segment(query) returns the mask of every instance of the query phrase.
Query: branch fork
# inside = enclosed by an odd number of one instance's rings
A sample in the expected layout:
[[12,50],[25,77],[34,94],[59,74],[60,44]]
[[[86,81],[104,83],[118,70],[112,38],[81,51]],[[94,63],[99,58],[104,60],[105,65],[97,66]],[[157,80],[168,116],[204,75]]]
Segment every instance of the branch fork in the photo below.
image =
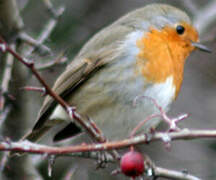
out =
[[152,119],[157,117],[161,117],[164,122],[168,124],[169,128],[168,131],[179,131],[180,129],[177,125],[179,122],[185,119],[190,115],[186,114],[183,114],[174,118],[170,118],[167,114],[165,110],[160,106],[154,98],[147,96],[138,96],[134,98],[133,105],[136,106],[138,100],[143,99],[143,98],[152,101],[155,106],[159,111],[159,113],[155,114],[153,114],[149,116],[138,124],[133,130],[131,133],[131,136],[134,136],[137,131],[148,121]]

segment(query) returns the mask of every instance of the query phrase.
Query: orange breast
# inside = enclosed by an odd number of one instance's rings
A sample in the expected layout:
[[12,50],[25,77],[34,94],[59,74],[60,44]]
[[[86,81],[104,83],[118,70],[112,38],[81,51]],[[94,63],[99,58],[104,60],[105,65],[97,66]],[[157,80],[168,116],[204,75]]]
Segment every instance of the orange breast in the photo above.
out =
[[[183,77],[184,64],[185,60],[189,54],[194,48],[188,40],[181,37],[176,33],[175,28],[166,27],[161,31],[154,29],[150,29],[150,32],[144,34],[142,38],[137,41],[137,46],[140,50],[137,56],[136,70],[144,76],[147,81],[154,83],[160,83],[165,82],[168,77],[172,76],[174,81],[172,82],[176,89],[175,95],[177,96],[179,92],[182,83]],[[198,39],[198,36],[195,38]]]

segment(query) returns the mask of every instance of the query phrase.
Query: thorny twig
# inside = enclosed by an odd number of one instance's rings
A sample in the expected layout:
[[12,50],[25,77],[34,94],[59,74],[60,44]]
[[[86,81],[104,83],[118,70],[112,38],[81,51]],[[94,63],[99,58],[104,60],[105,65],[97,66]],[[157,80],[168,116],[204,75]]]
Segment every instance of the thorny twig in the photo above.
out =
[[[14,58],[11,54],[7,54],[5,58],[6,65],[5,63],[5,65],[3,77],[1,85],[0,104],[0,126],[4,121],[6,116],[9,112],[11,108],[6,108],[5,106],[6,100],[4,94],[4,93],[8,93],[9,85],[11,79],[12,71],[13,66]],[[15,48],[15,45],[13,44],[12,43],[11,47],[14,51]]]
[[7,143],[9,142],[1,142],[0,145],[0,151],[15,151],[32,153],[37,154],[46,154],[67,155],[72,153],[83,152],[102,151],[106,151],[114,149],[119,149],[125,147],[129,147],[133,145],[140,144],[145,144],[148,140],[148,142],[161,141],[164,137],[168,137],[172,140],[189,140],[193,139],[210,138],[215,138],[216,136],[216,130],[192,130],[184,129],[177,132],[157,132],[153,134],[150,140],[149,139],[145,134],[140,135],[135,137],[122,140],[118,141],[113,141],[97,144],[85,144],[63,147],[54,147],[32,143],[28,141],[13,142]]
[[[0,94],[0,121],[2,125],[4,118],[5,120],[7,116],[4,116],[8,114],[11,107],[10,108],[6,108],[4,112],[5,101],[5,97],[1,94],[3,94],[8,91],[9,81],[10,81],[13,63],[13,59],[14,57],[9,53],[8,55],[7,53],[7,58],[5,68],[1,85]],[[21,31],[20,34],[19,33],[21,40],[22,38],[26,40],[30,38],[33,46],[35,43],[35,47],[30,47],[25,51],[24,52],[24,56],[28,56],[33,52],[36,47],[43,47],[48,50],[46,47],[47,46],[42,45],[43,43],[48,37],[56,25],[58,20],[56,18],[52,18],[47,24],[46,26],[37,40],[35,40],[29,37],[28,35]],[[59,8],[56,12],[58,16],[58,17],[64,12],[64,8]],[[15,45],[10,45],[12,46],[10,47],[15,49]]]
[[43,55],[50,54],[51,52],[50,48],[49,48],[43,44],[42,44],[36,40],[34,39],[30,36],[24,32],[21,32],[19,35],[19,39],[26,43],[27,44],[33,47],[34,48],[38,49],[39,52]]
[[45,81],[40,75],[36,69],[33,62],[29,62],[25,59],[22,57],[7,45],[7,44],[1,37],[0,44],[1,42],[0,47],[2,51],[3,52],[7,52],[11,54],[19,61],[31,70],[32,72],[38,80],[44,87],[46,89],[46,93],[50,95],[52,97],[62,106],[72,119],[75,119],[82,127],[86,129],[89,134],[96,140],[99,142],[104,142],[107,140],[100,134],[98,134],[97,129],[91,125],[88,121],[83,121],[81,116],[76,112],[74,107],[72,107],[66,102],[57,94],[51,89]]
[[[37,41],[36,39],[38,45],[43,44],[43,43],[49,36],[55,27],[58,21],[59,20],[55,18],[51,18],[49,22],[47,24],[43,29],[43,30],[37,39]],[[30,47],[25,51],[24,55],[25,57],[29,57],[35,49],[35,47]],[[63,14],[64,10],[64,8],[62,7],[57,10],[58,17],[59,17]]]
[[[15,151],[32,153],[37,154],[56,155],[69,156],[67,155],[74,156],[79,156],[81,152],[89,152],[87,153],[98,151],[105,151],[115,149],[119,149],[125,147],[129,147],[132,145],[141,144],[145,143],[148,139],[148,137],[144,135],[140,135],[135,137],[119,141],[108,142],[99,144],[86,144],[73,146],[61,147],[54,147],[32,143],[28,141],[12,142],[0,142],[0,151]],[[150,142],[157,141],[161,141],[164,137],[169,136],[173,140],[183,140],[206,138],[216,138],[216,130],[191,130],[185,129],[178,132],[156,132],[151,138]],[[155,174],[156,176],[171,177],[182,180],[197,180],[199,179],[191,175],[179,172],[173,171],[169,171],[161,168],[157,168]],[[92,157],[89,153],[89,156],[85,156],[88,158],[96,158],[94,153]],[[113,157],[109,157],[109,161],[116,160],[111,158]]]

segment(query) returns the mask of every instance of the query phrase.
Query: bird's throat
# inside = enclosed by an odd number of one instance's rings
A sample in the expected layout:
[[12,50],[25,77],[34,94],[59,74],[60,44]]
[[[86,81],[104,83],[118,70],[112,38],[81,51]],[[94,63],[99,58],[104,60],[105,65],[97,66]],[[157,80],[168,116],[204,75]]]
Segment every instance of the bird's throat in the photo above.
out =
[[178,95],[182,83],[183,77],[183,73],[185,60],[191,51],[191,49],[188,49],[185,43],[183,42],[175,35],[176,33],[169,29],[167,29],[160,31],[152,29],[149,33],[145,33],[143,37],[136,42],[137,46],[140,50],[137,56],[137,60],[136,67],[137,71],[143,75],[147,81],[154,83],[161,83],[165,82],[168,77],[173,77],[173,84],[176,90],[175,97]]

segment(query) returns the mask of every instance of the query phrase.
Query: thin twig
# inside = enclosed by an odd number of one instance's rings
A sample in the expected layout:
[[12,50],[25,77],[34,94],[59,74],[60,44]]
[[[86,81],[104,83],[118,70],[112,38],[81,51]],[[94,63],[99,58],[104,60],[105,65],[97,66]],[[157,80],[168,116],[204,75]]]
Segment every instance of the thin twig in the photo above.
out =
[[77,169],[77,167],[72,167],[74,168],[71,168],[67,171],[65,176],[64,176],[63,180],[69,180],[73,179],[73,175],[74,175]]
[[36,69],[34,65],[34,63],[28,61],[21,56],[7,45],[7,44],[1,37],[0,40],[0,48],[2,51],[3,52],[8,52],[11,54],[19,61],[23,64],[30,69],[39,82],[43,85],[46,90],[47,95],[48,94],[56,100],[63,108],[67,112],[69,116],[72,120],[75,119],[95,140],[101,143],[105,142],[106,141],[105,137],[98,133],[97,131],[99,128],[96,129],[93,125],[92,127],[91,124],[87,121],[83,121],[82,117],[76,112],[74,107],[72,107],[50,88],[43,78],[40,75]]
[[[2,93],[8,92],[9,84],[9,83],[11,79],[13,65],[14,61],[14,58],[9,52],[6,56],[5,62],[6,62],[4,70],[3,79],[1,85],[1,89]],[[12,51],[13,50],[15,50],[15,46],[13,43],[11,46]]]
[[1,113],[0,120],[0,126],[1,128],[3,123],[4,123],[8,116],[11,111],[12,107],[12,105],[8,105],[8,107],[7,105]]
[[216,10],[215,12],[216,6],[216,0],[214,0],[208,3],[205,4],[208,4],[198,11],[197,12],[194,17],[193,20],[193,24],[194,22],[195,28],[196,26],[200,34],[203,34],[207,29],[211,23],[215,22],[216,18]]
[[39,72],[40,71],[44,70],[49,69],[54,66],[61,64],[65,64],[66,63],[68,59],[62,55],[59,55],[57,58],[47,63],[43,64],[37,64],[36,68]]
[[30,86],[27,86],[20,88],[21,90],[32,91],[39,92],[43,94],[43,95],[46,94],[46,89],[43,87],[36,87]]
[[49,48],[46,46],[42,44],[36,40],[34,39],[26,33],[25,32],[21,32],[19,35],[19,39],[23,41],[34,48],[38,49],[39,53],[41,53],[41,55],[43,55],[50,54],[51,52],[50,48]]
[[58,16],[58,12],[56,12],[55,8],[53,6],[52,2],[49,0],[42,0],[44,3],[46,7],[53,17],[57,18]]
[[180,1],[189,12],[193,14],[191,15],[195,15],[199,9],[198,8],[196,3],[194,2],[196,1],[188,0],[184,0]]
[[[43,44],[45,40],[49,37],[51,33],[57,24],[58,23],[58,19],[56,18],[51,18],[49,22],[47,24],[43,29],[43,30],[37,39],[38,40],[36,40],[38,44]],[[35,48],[33,47],[29,47],[28,50],[25,51],[24,56],[27,57],[31,55]],[[63,13],[65,9],[62,7],[60,7],[57,11],[58,17],[60,17]]]
[[4,152],[2,156],[2,158],[0,162],[0,171],[1,173],[4,169],[7,163],[8,159],[9,152]]
[[[13,66],[14,60],[14,58],[9,52],[6,56],[5,62],[6,62],[4,70],[3,77],[1,85],[1,93],[0,97],[1,96],[0,100],[1,98],[0,106],[0,110],[2,113],[0,115],[0,124],[2,124],[7,117],[7,115],[8,115],[11,108],[9,108],[5,109],[5,105],[6,101],[4,94],[4,93],[8,93],[9,85],[11,78]],[[11,47],[12,50],[15,50],[15,44],[12,44]]]
[[178,180],[202,180],[199,178],[184,172],[175,171],[173,170],[169,170],[164,168],[158,167],[154,167],[154,175],[157,177],[162,177],[167,178],[173,180],[173,179]]

